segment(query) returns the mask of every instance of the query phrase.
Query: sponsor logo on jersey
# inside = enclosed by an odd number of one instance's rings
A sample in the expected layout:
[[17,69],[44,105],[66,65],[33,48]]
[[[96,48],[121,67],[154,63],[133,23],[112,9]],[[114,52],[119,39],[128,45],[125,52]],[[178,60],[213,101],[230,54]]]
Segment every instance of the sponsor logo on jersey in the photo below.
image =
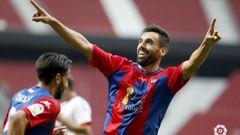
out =
[[27,107],[29,111],[30,111],[33,116],[36,116],[44,112],[44,106],[41,104],[36,103],[34,104],[33,104]]
[[143,106],[140,104],[136,104],[130,103],[126,105],[125,105],[121,103],[119,103],[117,107],[118,107],[118,109],[122,111],[125,110],[131,111],[136,113],[137,112],[141,112],[143,110]]
[[[142,111],[143,108],[140,102],[140,101],[136,103],[132,103],[130,102],[129,104],[129,100],[134,100],[137,94],[137,92],[134,88],[130,87],[128,87],[126,91],[126,95],[124,97],[121,102],[118,103],[118,109],[123,110],[127,110],[131,111],[136,112]],[[143,93],[138,93],[141,94]]]
[[132,87],[128,87],[126,91],[127,91],[125,96],[124,97],[122,101],[122,104],[125,105],[128,103],[129,97],[130,95],[134,93],[134,89]]

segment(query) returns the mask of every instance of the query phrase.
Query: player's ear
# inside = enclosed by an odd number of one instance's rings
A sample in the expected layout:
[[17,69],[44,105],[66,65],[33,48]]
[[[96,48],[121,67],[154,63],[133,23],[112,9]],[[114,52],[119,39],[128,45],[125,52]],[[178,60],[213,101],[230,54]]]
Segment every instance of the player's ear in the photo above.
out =
[[59,85],[61,83],[62,79],[60,72],[59,74],[58,72],[55,76],[55,77],[54,81],[55,79],[55,83]]
[[168,51],[168,48],[166,47],[161,47],[160,49],[160,53],[163,58],[167,53]]

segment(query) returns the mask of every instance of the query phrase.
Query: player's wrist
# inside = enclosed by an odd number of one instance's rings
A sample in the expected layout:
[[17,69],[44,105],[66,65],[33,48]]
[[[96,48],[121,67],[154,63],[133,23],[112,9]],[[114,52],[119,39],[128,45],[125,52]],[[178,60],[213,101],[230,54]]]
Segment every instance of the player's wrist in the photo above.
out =
[[215,43],[210,40],[205,38],[202,43],[203,46],[204,44],[204,47],[208,47],[210,49],[214,44]]
[[49,20],[46,22],[50,25],[53,26],[57,24],[58,22],[58,20],[57,19],[53,17],[49,17]]

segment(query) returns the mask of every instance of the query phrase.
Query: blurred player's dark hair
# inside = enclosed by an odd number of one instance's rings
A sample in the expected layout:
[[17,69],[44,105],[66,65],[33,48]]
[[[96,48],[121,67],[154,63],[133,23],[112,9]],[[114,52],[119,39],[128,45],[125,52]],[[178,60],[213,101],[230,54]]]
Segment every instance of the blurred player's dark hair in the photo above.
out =
[[141,35],[146,32],[154,32],[158,34],[159,35],[159,39],[160,43],[158,44],[162,45],[161,44],[168,48],[169,48],[169,43],[170,39],[169,35],[164,29],[159,26],[155,24],[151,24],[153,25],[150,25],[143,29]]
[[37,60],[35,64],[36,71],[37,73],[37,77],[47,85],[50,83],[57,73],[59,73],[63,76],[65,75],[68,70],[72,65],[72,61],[66,56],[65,55],[52,52],[48,52],[41,55]]

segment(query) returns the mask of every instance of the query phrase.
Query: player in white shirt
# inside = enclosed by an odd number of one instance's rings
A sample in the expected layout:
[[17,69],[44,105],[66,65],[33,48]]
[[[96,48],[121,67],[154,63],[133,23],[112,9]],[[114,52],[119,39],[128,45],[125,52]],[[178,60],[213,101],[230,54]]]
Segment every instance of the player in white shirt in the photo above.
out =
[[56,125],[58,126],[61,125],[65,125],[67,128],[67,135],[90,135],[92,134],[91,123],[92,119],[91,118],[91,108],[87,101],[83,98],[78,95],[77,94],[75,90],[74,92],[73,85],[73,80],[69,78],[68,83],[69,87],[65,89],[64,94],[63,92],[62,98],[63,102],[61,104],[61,111],[58,117],[58,121]]

